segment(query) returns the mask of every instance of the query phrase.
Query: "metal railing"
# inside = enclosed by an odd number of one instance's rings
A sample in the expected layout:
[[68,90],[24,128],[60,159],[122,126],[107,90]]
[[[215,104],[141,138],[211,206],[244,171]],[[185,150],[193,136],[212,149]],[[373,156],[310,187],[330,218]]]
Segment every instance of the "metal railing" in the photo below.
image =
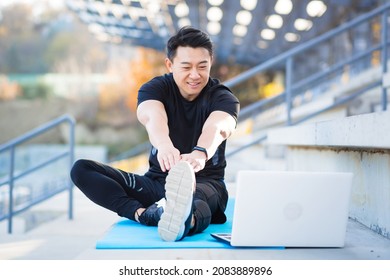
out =
[[[381,74],[382,78],[387,71],[389,39],[388,18],[390,7],[390,2],[380,7],[315,38],[269,60],[240,74],[224,83],[227,87],[233,87],[257,75],[266,71],[282,65],[285,70],[285,91],[276,96],[258,101],[247,106],[241,110],[239,120],[240,122],[263,113],[266,109],[280,105],[285,104],[287,117],[285,125],[288,126],[301,123],[324,112],[346,103],[362,95],[371,89],[378,87],[382,87],[381,107],[383,111],[387,110],[387,88],[383,87],[382,80],[373,80],[371,83],[349,95],[334,101],[332,105],[326,106],[322,109],[307,115],[302,118],[294,121],[291,116],[293,108],[292,104],[293,98],[302,94],[300,90],[326,77],[343,69],[346,65],[350,65],[365,57],[372,55],[376,51],[381,51]],[[310,49],[320,45],[337,36],[373,19],[379,16],[381,17],[381,35],[380,42],[362,52],[354,54],[349,58],[339,62],[325,70],[312,74],[305,78],[294,83],[294,59],[298,56],[303,54]],[[252,141],[233,150],[227,153],[226,156],[231,156],[245,149],[261,142],[267,139],[267,135],[264,133]]]
[[[258,113],[264,107],[275,102],[285,102],[288,110],[288,114],[287,125],[291,125],[291,102],[294,92],[303,87],[323,78],[333,72],[337,72],[348,64],[355,62],[363,57],[371,54],[375,51],[380,50],[382,55],[381,56],[382,73],[386,73],[387,69],[388,53],[387,49],[389,45],[388,24],[388,13],[390,9],[390,3],[388,3],[374,10],[340,26],[326,33],[298,46],[240,74],[224,83],[227,87],[233,87],[253,77],[258,74],[266,71],[282,64],[284,65],[286,76],[286,90],[278,96],[260,101],[252,104],[243,109],[240,113],[240,120],[246,119],[254,113]],[[381,42],[361,53],[355,55],[350,59],[343,61],[324,71],[319,73],[315,73],[303,80],[293,84],[293,72],[294,58],[312,48],[319,45],[332,38],[378,16],[382,16],[381,25],[382,30],[381,35]],[[384,91],[382,97],[382,109],[387,110],[387,92]]]
[[[18,209],[14,209],[14,197],[15,181],[63,158],[69,157],[69,171],[74,162],[74,151],[75,145],[74,140],[75,120],[70,116],[64,115],[34,129],[29,132],[6,143],[0,146],[0,154],[8,151],[10,156],[8,175],[5,180],[0,181],[0,189],[6,185],[9,187],[8,202],[8,213],[0,218],[0,221],[8,219],[8,233],[12,233],[13,221],[13,217],[18,214],[41,202],[46,200],[56,194],[65,190],[69,190],[69,206],[68,213],[69,219],[73,219],[73,184],[68,175],[68,187],[57,189],[36,200],[30,201],[22,207]],[[69,123],[69,150],[66,151],[53,156],[47,160],[16,174],[15,169],[15,152],[17,147],[23,143],[40,135],[62,124],[63,123]]]

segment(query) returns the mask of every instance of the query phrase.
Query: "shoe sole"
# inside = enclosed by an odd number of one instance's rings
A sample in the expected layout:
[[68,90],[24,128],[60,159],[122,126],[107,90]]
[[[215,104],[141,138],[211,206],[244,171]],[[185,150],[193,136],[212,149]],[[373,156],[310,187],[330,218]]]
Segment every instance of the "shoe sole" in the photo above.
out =
[[158,224],[158,232],[162,240],[167,241],[176,241],[182,238],[185,230],[185,223],[191,212],[193,195],[194,190],[195,178],[193,170],[189,163],[185,162],[179,162],[170,170],[166,180],[165,191],[166,189],[166,205],[164,211]]

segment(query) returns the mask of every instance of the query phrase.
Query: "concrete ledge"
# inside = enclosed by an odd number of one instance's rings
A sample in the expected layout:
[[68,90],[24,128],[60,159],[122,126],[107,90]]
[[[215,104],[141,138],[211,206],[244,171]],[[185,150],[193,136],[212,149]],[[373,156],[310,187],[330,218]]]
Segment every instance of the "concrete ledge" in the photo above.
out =
[[279,145],[286,146],[285,160],[287,170],[312,171],[319,171],[352,172],[354,176],[349,215],[353,219],[361,223],[382,236],[390,239],[390,132],[390,111],[386,111],[355,116],[298,126],[276,129],[268,131],[268,145]]
[[304,125],[289,127],[275,129],[268,131],[268,137],[267,142],[271,144],[297,146],[314,146],[337,147],[365,148],[382,149],[390,149],[390,110],[384,112],[380,112],[354,116]]

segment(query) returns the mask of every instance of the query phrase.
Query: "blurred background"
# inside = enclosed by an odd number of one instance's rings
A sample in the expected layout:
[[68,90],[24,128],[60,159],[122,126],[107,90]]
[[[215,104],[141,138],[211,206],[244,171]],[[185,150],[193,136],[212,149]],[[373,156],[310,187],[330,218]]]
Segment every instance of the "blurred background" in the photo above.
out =
[[[209,32],[216,47],[216,55],[212,75],[220,80],[225,81],[250,68],[377,7],[385,2],[372,0],[338,1],[281,0],[277,1],[251,0],[196,0],[155,0],[75,0],[59,1],[37,0],[1,0],[0,8],[0,143],[4,143],[41,124],[65,113],[72,115],[77,119],[76,141],[80,145],[103,145],[107,148],[108,158],[112,158],[146,140],[145,132],[136,121],[135,112],[137,91],[141,84],[153,77],[166,72],[163,62],[165,57],[164,49],[166,40],[181,26],[192,25]],[[295,76],[305,76],[316,68],[325,68],[341,57],[368,47],[379,35],[378,26],[374,24],[360,27],[353,36],[345,34],[330,43],[305,54],[296,65]],[[234,92],[241,102],[243,107],[258,100],[280,93],[284,90],[284,68],[275,67],[235,87]],[[48,134],[46,141],[57,143],[63,141],[61,133]],[[378,57],[370,57],[368,63],[378,63]]]

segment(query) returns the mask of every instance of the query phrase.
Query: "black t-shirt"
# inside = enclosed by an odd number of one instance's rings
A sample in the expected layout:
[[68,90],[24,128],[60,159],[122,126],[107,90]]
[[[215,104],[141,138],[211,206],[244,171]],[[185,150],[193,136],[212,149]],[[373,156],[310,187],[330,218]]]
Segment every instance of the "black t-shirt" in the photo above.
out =
[[[180,93],[171,73],[155,78],[144,84],[140,89],[138,95],[138,104],[148,100],[157,100],[163,103],[168,119],[169,135],[173,145],[182,153],[190,153],[197,142],[202,130],[203,125],[210,114],[214,111],[223,111],[230,114],[237,120],[239,108],[239,101],[231,92],[228,88],[221,84],[215,79],[210,78],[208,83],[196,99],[192,101],[185,100]],[[224,170],[226,166],[225,155],[226,139],[218,148],[215,154],[206,163],[205,168],[196,174],[197,178],[205,177],[219,180],[224,178]],[[157,150],[153,147],[150,154],[149,161],[150,167],[147,175],[154,177],[166,177],[167,173],[161,171],[157,158]]]

